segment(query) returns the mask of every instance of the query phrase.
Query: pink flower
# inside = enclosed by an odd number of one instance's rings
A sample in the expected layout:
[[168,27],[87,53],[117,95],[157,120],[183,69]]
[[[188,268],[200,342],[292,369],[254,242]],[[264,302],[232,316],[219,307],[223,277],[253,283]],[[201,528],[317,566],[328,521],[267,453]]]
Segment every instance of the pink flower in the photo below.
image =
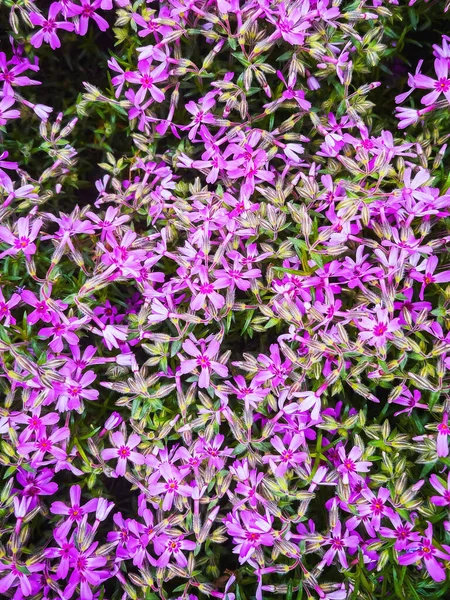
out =
[[266,546],[270,547],[274,545],[273,517],[268,512],[263,516],[256,511],[248,510],[244,510],[227,514],[224,520],[225,525],[229,535],[233,537],[234,548],[233,553],[239,554],[239,563],[244,564],[255,552],[260,546]]
[[338,450],[338,455],[341,463],[337,468],[338,472],[340,473],[344,484],[354,484],[362,480],[362,477],[357,473],[364,472],[368,472],[372,463],[367,461],[359,461],[359,459],[362,455],[362,449],[358,446],[354,446],[347,456],[345,449],[342,445]]
[[438,457],[444,458],[448,456],[449,452],[448,441],[448,437],[450,433],[450,429],[448,423],[449,414],[446,411],[443,415],[442,421],[437,426],[438,433],[437,438],[436,445],[436,449]]
[[165,95],[155,84],[166,80],[168,76],[165,63],[161,63],[158,67],[152,68],[151,62],[144,60],[140,60],[138,64],[139,71],[125,73],[125,78],[128,82],[140,84],[140,87],[136,94],[135,99],[136,104],[140,104],[145,98],[148,91],[155,102],[163,102]]
[[83,505],[80,504],[81,494],[81,489],[79,485],[73,485],[70,489],[70,496],[71,504],[69,506],[59,501],[53,502],[50,508],[50,512],[57,515],[64,515],[68,517],[55,529],[55,539],[60,538],[66,538],[73,524],[79,524],[81,521],[84,515],[96,511],[98,500],[97,498],[92,499]]
[[342,566],[347,569],[348,567],[348,563],[346,555],[345,548],[356,549],[360,543],[360,538],[356,535],[350,535],[347,529],[345,531],[342,535],[342,525],[340,521],[338,521],[325,538],[321,545],[329,545],[330,547],[325,553],[321,562],[330,566],[336,554],[338,555],[339,561]]
[[450,561],[450,547],[442,543],[443,551],[436,548],[433,544],[433,532],[431,523],[429,523],[425,532],[425,535],[420,542],[412,542],[407,545],[405,554],[400,555],[398,558],[400,565],[409,565],[423,561],[425,567],[432,579],[437,582],[445,581],[446,576],[445,570],[442,565],[436,558],[440,558],[446,561]]
[[450,81],[448,74],[449,65],[447,59],[436,59],[434,63],[435,71],[438,79],[436,80],[422,74],[416,74],[413,78],[414,87],[421,89],[432,89],[433,91],[426,95],[421,99],[421,103],[428,106],[434,103],[442,93],[450,103]]
[[[173,504],[174,498],[179,495],[186,497],[192,497],[193,488],[183,482],[185,475],[180,472],[176,467],[166,462],[162,462],[156,472],[151,475],[148,482],[148,486],[154,495],[164,495],[162,506],[163,511],[167,511],[171,509]],[[162,475],[165,482],[159,481]]]
[[434,273],[438,265],[438,256],[431,256],[423,262],[410,273],[411,278],[422,283],[421,289],[419,295],[420,300],[423,300],[424,296],[424,291],[427,285],[434,283],[446,283],[450,282],[450,270],[446,270],[439,273]]
[[430,477],[430,482],[434,489],[442,496],[432,496],[430,499],[431,502],[437,506],[450,506],[450,471],[447,477],[447,489],[443,486],[439,478],[433,473]]
[[49,43],[53,50],[60,48],[61,44],[56,32],[59,28],[70,32],[74,30],[74,24],[69,22],[61,21],[56,21],[57,16],[61,11],[61,6],[57,3],[51,3],[49,10],[48,19],[35,12],[30,12],[29,16],[30,20],[33,25],[42,27],[42,29],[33,35],[30,40],[31,44],[36,48],[39,48],[43,42]]
[[101,31],[106,31],[109,27],[108,22],[96,12],[94,11],[101,6],[102,0],[94,0],[91,4],[90,0],[82,0],[79,15],[79,21],[76,27],[76,34],[83,36],[87,33],[89,19],[93,19]]
[[145,457],[132,449],[136,448],[141,443],[141,439],[139,435],[133,433],[129,437],[126,443],[123,433],[119,431],[117,431],[111,434],[111,440],[115,448],[106,449],[102,451],[102,458],[107,461],[117,457],[118,461],[115,471],[116,475],[122,476],[125,474],[127,462],[129,460],[135,464],[140,465],[145,464]]
[[191,551],[195,549],[196,543],[189,540],[185,540],[183,536],[174,537],[170,537],[164,534],[155,538],[153,542],[156,554],[160,555],[155,564],[156,567],[162,568],[167,566],[171,558],[174,558],[179,567],[184,568],[188,565],[187,560],[181,550],[186,550]]
[[395,540],[394,548],[398,551],[404,550],[409,542],[418,542],[421,538],[420,534],[413,531],[413,525],[407,522],[403,523],[398,514],[394,512],[394,513],[387,516],[390,519],[394,529],[386,527],[380,527],[379,534],[384,537],[396,539]]
[[12,110],[9,110],[11,106],[15,103],[15,96],[4,96],[0,101],[0,126],[6,124],[9,119],[15,119],[20,117],[20,111],[16,109]]
[[369,345],[373,345],[377,347],[385,346],[388,340],[393,339],[393,332],[400,329],[399,318],[390,319],[389,314],[387,309],[384,309],[378,305],[373,310],[374,315],[369,313],[367,317],[359,318],[357,321],[358,326],[363,330],[359,334],[360,339],[367,342]]
[[16,320],[11,314],[10,310],[16,306],[20,302],[21,298],[19,294],[13,293],[8,301],[6,301],[0,287],[0,321],[4,320],[3,324],[6,328],[10,325],[15,325]]
[[272,445],[279,454],[277,455],[264,455],[262,458],[263,463],[270,463],[272,471],[276,477],[283,477],[288,469],[294,469],[299,465],[304,463],[308,456],[307,452],[299,452],[297,451],[303,441],[303,436],[299,435],[293,435],[288,447],[287,449],[281,439],[277,436],[272,437],[271,442]]
[[[214,360],[220,349],[220,343],[214,339],[207,346],[205,340],[188,339],[184,341],[182,348],[189,355],[195,357],[194,359],[184,359],[181,363],[179,370],[181,374],[185,374],[190,373],[200,367],[200,374],[198,382],[199,387],[204,388],[208,388],[210,384],[210,375],[214,372],[223,377],[228,376],[228,368],[224,365]],[[194,342],[195,341],[200,347],[196,346]]]

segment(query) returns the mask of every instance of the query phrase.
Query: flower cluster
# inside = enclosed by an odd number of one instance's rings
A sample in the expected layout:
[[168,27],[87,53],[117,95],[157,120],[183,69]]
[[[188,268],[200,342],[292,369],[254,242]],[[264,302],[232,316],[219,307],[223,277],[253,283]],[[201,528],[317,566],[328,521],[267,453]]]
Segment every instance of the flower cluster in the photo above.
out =
[[[5,44],[0,59],[0,247],[0,377],[3,401],[0,410],[0,596],[17,600],[168,600],[302,598],[327,600],[444,597],[450,588],[450,424],[450,268],[448,262],[450,195],[445,163],[450,95],[450,37],[423,42],[429,52],[399,90],[403,46],[434,19],[446,19],[445,7],[393,0],[224,0],[198,1],[60,0],[43,7],[32,1],[4,4]],[[66,74],[51,70],[64,63],[84,76],[73,97],[59,106]],[[393,107],[417,96],[422,108]],[[99,79],[88,81],[85,72],[93,67]]]

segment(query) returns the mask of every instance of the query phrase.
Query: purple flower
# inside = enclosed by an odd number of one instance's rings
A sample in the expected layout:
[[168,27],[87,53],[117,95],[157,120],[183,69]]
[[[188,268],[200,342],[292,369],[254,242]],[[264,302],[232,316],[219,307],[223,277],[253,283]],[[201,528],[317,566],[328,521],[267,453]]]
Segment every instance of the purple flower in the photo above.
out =
[[145,99],[148,91],[155,102],[163,102],[165,97],[164,94],[155,84],[166,80],[168,76],[165,63],[161,63],[158,67],[152,68],[151,62],[146,60],[140,60],[138,64],[138,72],[125,72],[125,78],[127,82],[140,84],[140,87],[136,94],[135,100],[138,105]]
[[70,32],[74,30],[74,24],[69,22],[61,21],[56,21],[57,16],[61,11],[61,6],[57,3],[51,3],[47,19],[36,12],[30,12],[29,17],[32,24],[36,26],[40,26],[42,29],[33,35],[30,40],[31,44],[36,48],[39,48],[43,42],[49,43],[52,49],[54,50],[60,47],[61,43],[56,32],[59,28]]
[[279,454],[277,455],[266,455],[262,457],[263,463],[269,463],[275,476],[282,478],[290,467],[294,469],[299,465],[304,463],[308,456],[307,452],[296,452],[303,442],[303,436],[299,435],[293,435],[288,447],[286,448],[281,439],[277,436],[272,437],[271,442],[272,446],[276,449]]
[[436,449],[438,457],[447,457],[449,453],[448,441],[448,437],[450,434],[450,428],[448,424],[448,414],[446,411],[443,415],[442,420],[437,426],[438,436],[437,434]]
[[273,518],[268,512],[263,516],[254,511],[248,510],[243,510],[230,513],[225,517],[224,522],[229,535],[233,537],[234,548],[233,553],[239,554],[239,563],[242,564],[248,561],[259,546],[273,546],[275,541],[273,527],[272,529]]
[[385,346],[388,340],[393,339],[393,332],[398,330],[401,326],[398,318],[390,319],[388,310],[378,305],[373,310],[373,314],[369,314],[365,317],[359,318],[357,321],[358,327],[362,330],[359,334],[360,339],[367,342],[369,345],[373,345],[377,347]]
[[[210,384],[210,375],[214,372],[223,377],[228,376],[228,370],[226,366],[214,360],[220,348],[220,343],[215,339],[211,340],[207,346],[205,340],[197,340],[194,338],[185,340],[182,347],[187,354],[194,357],[193,359],[184,359],[181,363],[179,369],[181,374],[185,374],[190,373],[200,367],[200,374],[198,382],[199,387],[204,388],[208,388]],[[200,347],[196,346],[197,343]]]
[[199,438],[199,442],[196,447],[196,451],[199,455],[208,460],[209,466],[214,467],[220,471],[224,466],[225,462],[224,458],[229,457],[233,452],[232,448],[225,448],[221,449],[224,440],[224,436],[220,434],[217,434],[214,439],[208,442],[203,438]]
[[189,540],[185,540],[183,536],[171,537],[165,534],[154,538],[154,549],[159,558],[155,561],[155,565],[160,568],[166,567],[169,563],[171,558],[175,559],[177,565],[182,568],[185,568],[188,564],[185,556],[182,552],[182,550],[186,550],[191,551],[195,549],[196,543]]
[[19,304],[21,299],[19,294],[13,293],[8,301],[6,301],[1,288],[0,289],[0,321],[4,320],[3,321],[3,325],[6,327],[16,324],[16,320],[11,314],[10,310]]
[[96,556],[94,553],[99,543],[95,542],[85,551],[72,550],[72,564],[73,570],[68,583],[64,591],[64,596],[70,600],[77,586],[80,585],[80,597],[84,600],[93,600],[93,594],[90,586],[96,586],[110,577],[110,571],[106,570],[98,570],[106,565],[107,561],[106,556]]
[[422,74],[416,74],[413,78],[414,87],[421,89],[432,89],[433,91],[426,95],[421,100],[422,104],[428,106],[434,103],[442,93],[450,103],[450,80],[448,76],[448,71],[449,67],[448,60],[444,59],[436,59],[434,62],[435,71],[438,79],[436,80]]
[[338,451],[338,455],[341,463],[337,468],[338,472],[340,473],[344,484],[351,484],[353,485],[361,480],[362,478],[359,473],[364,472],[368,472],[372,463],[367,461],[359,461],[359,459],[362,455],[362,449],[358,446],[354,446],[347,455],[344,447],[340,446]]
[[50,512],[54,514],[67,516],[67,519],[62,522],[55,530],[55,539],[60,538],[66,538],[73,524],[79,524],[85,514],[96,511],[98,500],[97,498],[90,500],[82,506],[80,505],[81,489],[77,484],[70,487],[70,495],[71,505],[69,506],[59,501],[53,502],[50,508]]
[[[149,479],[148,486],[154,495],[164,495],[162,506],[163,511],[171,510],[175,497],[180,495],[186,497],[192,497],[192,488],[183,482],[184,476],[176,467],[164,461],[159,467],[158,471],[151,475]],[[162,475],[165,482],[159,481]]]
[[93,19],[101,31],[106,31],[109,27],[108,22],[94,11],[101,6],[103,0],[93,0],[93,3],[89,0],[81,0],[81,6],[77,11],[79,21],[76,27],[76,34],[83,36],[87,33],[89,19]]
[[15,103],[15,97],[6,95],[0,101],[0,126],[6,124],[9,119],[15,119],[20,117],[20,111],[16,109],[12,110],[9,110],[11,106]]
[[388,516],[393,526],[393,529],[386,527],[380,527],[379,534],[384,537],[396,539],[395,540],[394,548],[398,551],[404,550],[409,542],[416,542],[420,541],[421,537],[419,533],[413,531],[413,525],[407,522],[403,523],[398,514],[394,512]]
[[425,534],[419,542],[411,542],[406,546],[405,553],[399,556],[398,560],[401,565],[410,565],[418,562],[423,561],[425,567],[432,579],[437,582],[445,581],[446,576],[445,571],[441,563],[436,559],[440,558],[446,561],[450,561],[450,547],[442,544],[443,551],[436,548],[433,544],[433,531],[431,523],[428,524]]
[[115,448],[109,448],[102,451],[102,458],[107,461],[117,457],[118,461],[115,472],[117,476],[121,476],[125,475],[127,462],[129,460],[135,464],[140,465],[145,464],[145,457],[134,450],[141,442],[140,436],[134,433],[129,436],[128,441],[126,441],[122,432],[118,431],[111,434],[111,440]]
[[433,487],[442,496],[432,496],[430,499],[431,502],[437,506],[450,506],[450,471],[447,477],[447,489],[443,486],[439,478],[433,473],[430,477],[430,482]]
[[430,256],[429,258],[413,270],[410,274],[411,278],[422,283],[419,297],[422,301],[424,297],[424,291],[427,285],[434,283],[445,283],[450,282],[450,270],[443,271],[439,273],[435,273],[438,263],[438,256]]
[[360,543],[360,538],[356,535],[350,535],[347,529],[345,531],[342,535],[342,525],[340,521],[338,521],[331,530],[329,534],[325,537],[321,545],[325,546],[329,545],[330,547],[325,553],[322,560],[323,563],[329,565],[333,562],[334,557],[337,555],[340,563],[344,568],[348,569],[348,563],[345,549],[347,548],[354,549],[358,547]]
[[[42,575],[38,575],[39,572],[43,571],[45,567],[45,563],[41,562],[27,563],[20,564],[15,560],[5,563],[0,561],[0,572],[8,572],[0,580],[0,593],[4,594],[17,586],[20,590],[21,594],[26,597],[36,594],[42,585]],[[19,591],[13,596],[19,598]]]

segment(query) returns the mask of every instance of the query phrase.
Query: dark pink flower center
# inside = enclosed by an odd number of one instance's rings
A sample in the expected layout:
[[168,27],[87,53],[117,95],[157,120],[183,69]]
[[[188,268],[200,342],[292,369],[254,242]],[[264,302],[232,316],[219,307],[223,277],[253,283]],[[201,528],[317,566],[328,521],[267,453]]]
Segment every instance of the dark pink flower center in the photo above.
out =
[[440,91],[445,92],[447,92],[450,88],[450,80],[446,78],[442,77],[437,81],[435,83],[435,88]]
[[76,505],[69,509],[69,515],[72,520],[76,520],[77,521],[81,520],[83,513],[82,509],[77,505]]
[[130,455],[131,451],[129,447],[125,446],[121,446],[118,450],[118,454],[120,458],[128,458]]
[[207,368],[211,367],[211,363],[209,358],[205,355],[204,355],[197,357],[197,365],[201,367],[202,368]]
[[166,484],[166,488],[167,492],[175,493],[178,489],[178,482],[174,479],[169,479]]
[[29,238],[23,236],[19,238],[16,238],[14,241],[14,246],[19,249],[20,249],[24,248],[28,246],[30,242]]
[[54,19],[49,19],[49,20],[44,22],[43,27],[43,31],[46,33],[51,33],[56,29],[56,25]]
[[379,336],[381,336],[385,334],[387,330],[387,328],[386,324],[382,323],[380,323],[376,325],[373,330],[374,335]]

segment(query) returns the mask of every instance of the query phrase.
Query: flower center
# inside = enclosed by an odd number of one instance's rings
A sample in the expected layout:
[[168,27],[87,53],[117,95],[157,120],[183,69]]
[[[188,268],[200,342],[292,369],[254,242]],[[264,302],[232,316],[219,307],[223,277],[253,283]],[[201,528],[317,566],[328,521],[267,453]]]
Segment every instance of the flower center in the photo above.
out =
[[128,458],[130,455],[130,448],[126,446],[121,446],[118,450],[118,454],[120,458]]

